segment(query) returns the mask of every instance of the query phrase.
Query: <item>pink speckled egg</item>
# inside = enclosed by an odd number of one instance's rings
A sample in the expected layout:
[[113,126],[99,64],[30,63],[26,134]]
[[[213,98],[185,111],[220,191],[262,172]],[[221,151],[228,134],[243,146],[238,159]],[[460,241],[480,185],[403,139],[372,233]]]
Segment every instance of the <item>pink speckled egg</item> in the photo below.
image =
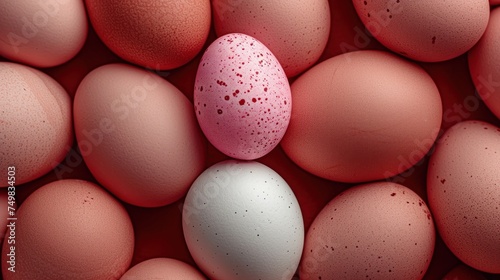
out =
[[[35,69],[23,65],[6,62],[0,62],[0,120],[0,170],[7,173],[7,166],[14,166],[16,170],[16,185],[25,183],[40,177],[48,172],[57,165],[63,159],[73,143],[73,136],[70,98],[62,86],[49,76]],[[0,176],[0,187],[8,186],[7,176]]]
[[327,204],[314,220],[307,233],[300,271],[300,280],[335,279],[422,279],[429,265],[434,251],[435,237],[435,231],[430,212],[422,199],[415,193],[407,187],[389,182],[379,182],[357,186],[349,189],[340,194]]
[[500,168],[500,128],[481,121],[466,121],[457,124],[447,130],[438,143],[434,153],[430,159],[427,177],[427,189],[430,207],[434,216],[439,233],[443,240],[451,251],[466,264],[481,271],[492,273],[500,273]]
[[[134,247],[134,234],[132,222],[125,208],[112,196],[102,188],[92,183],[81,180],[60,180],[48,184],[38,189],[29,196],[19,208],[16,214],[15,229],[15,243],[4,242],[2,252],[2,275],[5,280],[43,279],[117,279],[123,275],[131,263]],[[13,265],[15,272],[9,270]],[[7,254],[14,254],[14,258]]]
[[419,1],[397,0],[352,0],[357,13],[367,29],[378,41],[393,51],[415,60],[429,62],[437,62],[451,59],[463,54],[475,45],[485,31],[489,18],[490,8],[488,0],[435,1],[431,0]]
[[214,0],[213,3],[215,31],[219,36],[230,33],[242,33],[250,35],[264,43],[277,57],[288,77],[296,76],[312,65],[318,60],[326,46],[330,33],[331,18],[328,0],[298,0],[276,1],[263,0],[241,1]]
[[185,263],[175,259],[167,258],[154,258],[142,262],[129,269],[119,280],[181,280],[205,280],[206,278],[195,268]]
[[248,160],[259,158],[270,152],[281,140],[287,128],[290,119],[291,109],[291,98],[290,87],[286,76],[279,62],[267,47],[251,36],[236,33],[223,36],[214,41],[205,52],[200,63],[196,77],[194,93],[194,103],[197,118],[202,130],[210,142],[223,153],[234,158]]
[[491,13],[488,26],[483,36],[475,47],[471,49],[468,56],[469,66],[471,76],[477,90],[483,101],[494,114],[500,119],[500,35],[500,8],[495,8]]

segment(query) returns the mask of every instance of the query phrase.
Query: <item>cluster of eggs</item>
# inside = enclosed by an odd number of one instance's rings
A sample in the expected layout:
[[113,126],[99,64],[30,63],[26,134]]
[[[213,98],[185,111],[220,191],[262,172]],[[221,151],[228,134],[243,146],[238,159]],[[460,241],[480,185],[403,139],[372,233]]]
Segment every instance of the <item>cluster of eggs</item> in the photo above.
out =
[[[438,238],[465,265],[450,272],[449,277],[485,277],[500,273],[500,85],[500,9],[493,0],[462,1],[346,0],[343,5],[352,9],[364,27],[354,29],[358,47],[340,43],[341,53],[330,55],[329,48],[336,31],[334,0],[265,0],[217,0],[149,1],[127,0],[43,1],[21,0],[0,2],[0,65],[0,187],[10,192],[2,193],[2,224],[13,221],[4,238],[1,258],[3,279],[327,279],[424,279],[434,256]],[[161,255],[131,265],[139,249],[129,208],[159,208],[179,202],[182,221],[172,225],[180,228],[194,265]],[[449,117],[444,92],[426,66],[448,61],[465,56],[478,98],[472,107],[486,106],[493,118],[489,122],[461,117],[454,125],[443,125]],[[74,90],[64,87],[45,70],[72,62],[86,44],[89,29],[107,46],[105,56],[116,56],[117,63],[100,63],[87,71],[70,68],[80,77]],[[51,172],[64,173],[60,163],[76,152],[91,175],[47,182],[16,203],[15,193]],[[280,166],[280,160],[290,160],[312,179],[299,188],[284,179],[293,176],[266,165],[266,157],[279,149],[287,156],[274,161],[273,165]],[[317,212],[305,212],[317,180],[347,184],[328,203],[316,202]],[[424,196],[399,179],[409,176],[425,161]],[[187,79],[191,95],[169,81],[171,72],[194,65]],[[375,40],[381,44],[377,50],[362,49]],[[16,210],[14,221],[6,209]]]

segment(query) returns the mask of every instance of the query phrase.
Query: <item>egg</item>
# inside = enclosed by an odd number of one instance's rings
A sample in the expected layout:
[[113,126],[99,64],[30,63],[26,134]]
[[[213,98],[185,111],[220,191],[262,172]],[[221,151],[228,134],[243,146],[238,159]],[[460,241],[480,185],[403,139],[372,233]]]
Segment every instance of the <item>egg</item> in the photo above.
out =
[[267,46],[276,56],[288,77],[296,76],[314,64],[319,58],[326,46],[330,32],[331,19],[329,5],[327,0],[314,0],[304,1],[300,0],[278,1],[255,0],[251,1],[236,1],[216,0],[212,2],[214,13],[214,20],[215,30],[218,36],[233,33],[244,33],[257,39]]
[[467,266],[463,265],[458,265],[450,271],[444,276],[443,280],[486,280],[488,279],[479,272]]
[[489,0],[491,6],[498,5],[500,4],[500,0]]
[[361,182],[388,178],[407,170],[420,161],[432,146],[440,128],[442,116],[442,107],[439,92],[431,77],[419,66],[387,52],[377,51],[356,51],[331,58],[317,65],[299,77],[292,85],[293,108],[289,127],[281,143],[282,147],[291,160],[308,172],[329,180],[345,182]]
[[0,1],[0,55],[12,60],[37,67],[52,67],[66,62],[75,56],[84,45],[87,35],[88,27],[85,7],[82,1],[54,0],[39,1],[25,0]]
[[98,68],[89,73],[80,84],[75,96],[74,105],[75,131],[81,155],[95,178],[106,188],[123,201],[135,205],[145,207],[154,207],[166,205],[179,199],[186,194],[190,185],[205,167],[205,144],[195,118],[192,103],[174,86],[154,73],[125,64],[109,64]]
[[208,47],[201,60],[196,76],[194,92],[194,102],[196,114],[200,127],[207,138],[218,150],[231,157],[238,159],[251,160],[259,158],[265,155],[278,145],[288,126],[292,107],[290,88],[287,78],[279,62],[266,46],[251,36],[240,34],[228,34],[217,39]]
[[494,114],[500,119],[500,54],[498,51],[500,48],[500,39],[498,35],[500,32],[500,8],[496,8],[492,10],[488,26],[483,36],[476,46],[469,52],[468,57],[469,67],[471,76],[477,90],[483,101]]
[[161,1],[117,0],[102,1],[98,0],[85,0],[90,20],[96,32],[105,44],[116,54],[126,61],[156,70],[168,70],[182,66],[194,58],[201,50],[208,36],[211,22],[210,0],[191,0],[177,1],[173,0]]
[[15,232],[14,242],[4,242],[2,253],[2,273],[5,280],[24,279],[118,279],[127,269],[131,262],[134,249],[134,235],[132,223],[124,207],[108,193],[98,186],[90,182],[79,180],[60,180],[48,184],[38,189],[29,196],[17,210],[15,221],[9,221],[9,225],[13,225]]
[[8,190],[9,189],[5,188],[0,190],[0,205],[4,205],[5,207],[0,208],[0,228],[2,228],[2,230],[0,230],[0,243],[1,243],[6,233],[8,221],[9,215],[8,210],[8,206],[10,206],[8,203]]
[[297,268],[302,253],[304,230],[301,211],[294,194],[286,182],[275,171],[258,162],[229,160],[215,164],[203,172],[192,185],[186,197],[183,207],[182,222],[185,239],[189,250],[193,258],[202,271],[211,279],[259,279],[264,280],[291,279]]
[[368,31],[381,43],[393,51],[412,59],[427,62],[437,62],[451,59],[463,54],[473,47],[481,37],[485,30],[488,22],[490,10],[488,0],[479,0],[473,1],[463,0],[451,2],[445,1],[406,1],[395,0],[391,1],[379,0],[352,0],[357,13]]
[[[0,169],[6,172],[9,166],[15,167],[15,184],[19,185],[34,180],[49,172],[62,161],[73,143],[73,135],[71,109],[71,100],[65,90],[54,79],[38,70],[19,64],[7,62],[0,62],[0,114]],[[7,176],[0,176],[0,187],[8,186]]]
[[430,207],[433,213],[440,236],[451,251],[466,264],[478,270],[491,273],[500,273],[500,238],[499,234],[500,224],[500,128],[481,121],[464,121],[448,129],[439,141],[434,153],[430,159],[427,176],[427,190]]
[[389,182],[377,182],[353,187],[339,194],[324,207],[315,219],[308,231],[305,239],[304,252],[299,271],[301,280],[317,279],[422,279],[429,265],[433,254],[435,241],[435,232],[431,214],[423,200],[415,193],[405,186]]
[[178,260],[169,258],[154,258],[142,262],[129,269],[119,280],[178,280],[180,279],[185,280],[202,280],[206,279],[198,270],[187,264]]

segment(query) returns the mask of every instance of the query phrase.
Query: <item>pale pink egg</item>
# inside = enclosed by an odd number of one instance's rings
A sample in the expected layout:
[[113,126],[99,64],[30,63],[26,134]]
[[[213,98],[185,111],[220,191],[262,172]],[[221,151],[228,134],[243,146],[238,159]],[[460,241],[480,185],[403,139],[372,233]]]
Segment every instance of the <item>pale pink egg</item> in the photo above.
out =
[[349,189],[338,195],[325,206],[317,216],[307,232],[300,270],[300,279],[306,280],[329,279],[423,279],[433,255],[435,242],[435,232],[431,214],[423,200],[414,192],[405,186],[388,182],[379,182],[357,186]]
[[466,121],[457,124],[448,129],[439,141],[433,154],[430,159],[427,176],[427,188],[429,204],[435,219],[436,225],[441,237],[450,250],[461,260],[466,264],[476,269],[490,273],[500,273],[500,170],[500,128],[485,122],[477,121]]
[[500,37],[497,35],[500,34],[500,8],[495,8],[491,13],[490,19],[485,33],[476,46],[469,51],[468,59],[470,72],[472,79],[479,94],[484,102],[493,113],[500,119]]
[[199,123],[205,135],[212,144],[223,153],[234,158],[248,160],[259,158],[268,153],[279,144],[288,126],[291,110],[291,98],[290,87],[286,76],[279,62],[269,49],[253,37],[242,34],[229,34],[219,38],[210,45],[201,60],[196,77],[194,93],[194,102],[196,114]]
[[15,232],[15,243],[4,242],[2,253],[2,273],[5,280],[46,279],[118,279],[128,268],[132,259],[134,248],[134,235],[132,223],[126,210],[118,201],[102,188],[90,182],[79,180],[60,180],[48,184],[38,189],[28,197],[17,211],[17,221],[9,221],[10,226],[14,222]]
[[[15,181],[16,185],[22,184],[42,176],[58,165],[72,145],[73,141],[73,136],[70,98],[62,86],[49,76],[35,69],[23,65],[7,62],[0,62],[0,117],[0,170],[7,172],[8,166],[14,166],[16,170]],[[0,187],[7,186],[7,176],[0,176]]]
[[65,0],[46,0],[42,1],[22,0],[14,1],[0,1],[0,55],[12,60],[38,67],[52,67],[66,62],[75,56],[84,45],[87,35],[88,27],[85,7],[83,1]]
[[191,280],[202,280],[206,279],[197,269],[183,262],[169,258],[157,258],[144,261],[130,268],[119,280]]
[[368,31],[381,43],[393,51],[412,59],[420,61],[433,62],[448,60],[463,54],[475,45],[485,31],[489,18],[490,8],[488,0],[480,0],[435,1],[431,0],[419,1],[395,0],[388,1],[384,0],[352,0],[357,13]]

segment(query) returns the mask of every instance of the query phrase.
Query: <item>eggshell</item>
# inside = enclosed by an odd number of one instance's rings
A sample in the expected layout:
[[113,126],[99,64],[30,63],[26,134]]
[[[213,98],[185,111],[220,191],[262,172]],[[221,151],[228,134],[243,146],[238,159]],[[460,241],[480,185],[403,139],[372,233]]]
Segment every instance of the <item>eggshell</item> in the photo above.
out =
[[379,182],[357,186],[349,189],[338,195],[323,208],[312,224],[306,236],[304,250],[300,270],[300,280],[317,279],[422,279],[428,267],[433,254],[435,241],[435,231],[430,212],[422,199],[410,189],[401,185],[389,182]]
[[257,39],[267,46],[276,56],[288,77],[296,76],[314,64],[319,58],[326,46],[330,32],[331,19],[329,5],[327,0],[315,0],[303,1],[299,0],[279,1],[268,1],[264,0],[242,1],[213,0],[214,22],[216,33],[220,36],[231,33],[244,33]]
[[167,81],[152,73],[135,67],[123,64],[110,64],[95,69],[85,77],[78,88],[74,103],[75,129],[80,151],[91,172],[100,183],[123,201],[137,206],[150,207],[162,206],[178,200],[185,194],[193,181],[204,170],[205,150],[204,143],[194,115],[192,104],[180,91]]
[[491,6],[498,5],[500,4],[500,0],[489,0],[489,2]]
[[489,5],[488,0],[478,0],[474,1],[462,0],[450,2],[446,1],[404,1],[396,0],[392,1],[380,0],[352,0],[358,15],[369,32],[381,43],[393,51],[415,60],[430,62],[437,62],[451,59],[463,54],[475,45],[485,31],[489,17]]
[[468,57],[470,73],[476,88],[483,101],[496,116],[496,117],[500,119],[500,54],[498,50],[500,50],[500,39],[498,35],[500,32],[500,8],[496,8],[491,13],[489,24],[483,36],[476,46],[470,51]]
[[[0,170],[7,172],[8,165],[16,168],[15,184],[19,185],[35,179],[47,173],[62,160],[71,146],[73,141],[71,110],[71,101],[65,90],[54,80],[47,75],[35,69],[23,65],[6,62],[0,62],[0,120]],[[8,186],[7,176],[0,176],[0,187]]]
[[476,121],[466,121],[457,124],[452,127],[443,135],[430,159],[427,177],[427,189],[430,207],[434,215],[438,230],[443,240],[451,251],[466,264],[476,269],[491,273],[500,273],[500,171],[500,128],[484,122]]
[[187,63],[200,52],[208,36],[211,20],[210,0],[192,0],[178,1],[174,0],[158,1],[123,0],[85,0],[90,19],[95,30],[104,43],[116,54],[127,61],[156,70],[166,70],[176,68]]
[[463,265],[458,265],[449,272],[447,273],[443,279],[444,280],[487,280],[481,273],[467,266]]
[[[37,190],[28,197],[17,211],[17,218],[15,222],[15,245],[4,241],[2,253],[2,271],[4,279],[8,280],[17,279],[118,279],[127,269],[131,261],[134,248],[134,236],[132,224],[126,211],[122,205],[108,193],[98,186],[89,182],[80,180],[61,180],[45,185]],[[15,273],[8,270],[11,250],[11,246],[15,246]]]
[[263,156],[276,147],[282,138],[289,123],[291,111],[291,99],[290,86],[281,66],[273,54],[262,43],[248,35],[240,34],[228,34],[217,39],[208,48],[202,58],[196,76],[194,95],[195,110],[198,121],[206,137],[217,149],[229,156],[239,159],[252,160]]
[[200,272],[191,266],[183,262],[174,259],[166,258],[155,258],[139,263],[127,271],[120,279],[121,280],[196,280],[202,280],[206,279]]
[[29,0],[18,0],[14,1],[0,1],[0,55],[12,60],[38,67],[52,67],[66,62],[75,56],[83,46],[87,36],[88,27],[85,7],[82,1],[56,0],[35,1]]
[[431,77],[418,66],[387,52],[375,51],[357,51],[336,56],[317,65],[298,78],[292,85],[293,108],[289,127],[281,143],[284,150],[293,161],[308,172],[327,179],[344,182],[362,182],[391,177],[408,169],[422,159],[432,146],[440,127],[442,114],[441,102],[438,90]]
[[263,164],[255,162],[242,162],[229,160],[215,164],[202,173],[193,184],[186,197],[183,209],[183,227],[185,239],[192,256],[202,271],[211,279],[223,280],[228,279],[291,279],[295,272],[299,263],[302,251],[304,234],[303,222],[300,208],[292,191],[279,174]]

